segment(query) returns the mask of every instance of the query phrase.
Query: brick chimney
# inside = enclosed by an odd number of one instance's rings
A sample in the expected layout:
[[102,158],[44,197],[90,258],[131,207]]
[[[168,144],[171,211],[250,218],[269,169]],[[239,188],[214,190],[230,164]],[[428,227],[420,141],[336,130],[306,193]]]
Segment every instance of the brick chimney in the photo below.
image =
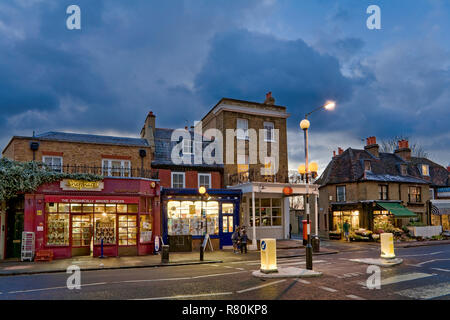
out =
[[376,142],[376,138],[375,136],[371,136],[366,139],[366,146],[363,148],[377,158],[379,157],[379,146]]
[[342,148],[338,147],[338,155],[342,155],[344,151]]
[[275,100],[272,96],[272,92],[268,92],[266,95],[266,100],[265,98],[264,104],[273,105],[275,104]]
[[403,140],[398,141],[398,148],[393,152],[396,154],[406,161],[409,161],[411,158],[411,150],[409,147],[409,145],[408,140],[403,139]]
[[141,130],[141,138],[142,138],[146,139],[149,144],[150,148],[151,148],[153,153],[154,153],[155,149],[154,135],[155,129],[155,122],[156,118],[152,111],[150,111],[147,116],[143,127]]

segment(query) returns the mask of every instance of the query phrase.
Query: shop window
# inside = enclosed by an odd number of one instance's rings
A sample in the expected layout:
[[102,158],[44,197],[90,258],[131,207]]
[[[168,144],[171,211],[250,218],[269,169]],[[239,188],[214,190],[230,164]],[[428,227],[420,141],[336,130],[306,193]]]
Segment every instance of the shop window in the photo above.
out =
[[92,215],[72,215],[72,246],[77,247],[86,247],[90,246],[93,229],[92,226]]
[[187,235],[200,236],[207,232],[210,234],[218,234],[219,228],[218,218],[219,210],[219,205],[217,201],[191,201],[168,201],[167,204],[168,226],[168,235]]
[[82,212],[85,213],[93,213],[93,208],[94,208],[93,204],[83,204],[82,208]]
[[138,213],[138,204],[129,204],[127,205],[128,209],[128,213]]
[[152,233],[153,217],[150,215],[141,215],[140,218],[140,243],[146,243],[151,242],[152,238]]
[[182,189],[180,188],[185,188],[185,173],[181,172],[172,172],[171,176],[172,184],[172,188],[177,188]]
[[116,214],[108,214],[105,212],[101,214],[95,214],[94,218],[95,220],[95,231],[94,244],[99,245],[101,244],[101,240],[103,239],[103,244],[105,245],[112,244],[116,244]]
[[234,212],[234,204],[232,203],[222,203],[222,213],[225,214],[233,214]]
[[58,205],[58,212],[63,213],[69,213],[70,209],[70,204],[66,203],[60,203],[56,204]]
[[119,245],[127,246],[128,245],[136,245],[137,235],[137,227],[136,222],[137,216],[133,215],[119,215]]
[[102,159],[103,172],[103,176],[110,176],[127,177],[131,176],[130,173],[131,164],[129,160]]
[[63,157],[48,156],[44,156],[43,159],[43,163],[45,163],[52,171],[57,172],[62,172]]
[[346,200],[346,186],[337,186],[336,189],[336,201],[339,202],[345,202]]
[[383,230],[390,230],[395,227],[394,226],[394,216],[390,215],[388,211],[384,210],[376,210],[374,211],[373,212],[373,226],[374,231]]
[[127,213],[127,206],[128,208],[127,204],[117,204],[117,212],[120,213]]
[[379,200],[388,200],[388,185],[380,185],[378,186],[379,190]]
[[198,186],[200,187],[202,186],[208,189],[209,188],[211,188],[211,174],[199,173],[198,176]]
[[350,225],[352,230],[353,229],[358,229],[360,226],[359,212],[358,210],[354,210],[352,211],[333,211],[333,215],[332,224],[333,231],[343,232],[343,224],[347,221]]
[[436,226],[440,226],[441,224],[441,217],[440,215],[432,214],[431,217],[431,225]]
[[47,215],[47,245],[64,246],[69,245],[69,214],[60,214],[52,213]]
[[51,213],[58,212],[58,203],[46,203],[46,212]]
[[226,215],[222,217],[222,224],[223,228],[222,232],[225,233],[232,233],[234,229],[234,227],[233,216],[228,216]]
[[[263,198],[259,199],[255,199],[255,226],[282,226],[282,216],[281,199],[277,198]],[[253,226],[253,222],[252,201],[250,201],[249,210],[249,214],[250,226]]]
[[95,204],[94,207],[94,212],[97,213],[102,213],[106,211],[105,208],[105,204]]
[[82,204],[78,203],[74,203],[70,204],[70,211],[73,213],[81,213],[82,211]]
[[420,203],[421,201],[421,187],[409,187],[408,190],[408,201],[411,203]]

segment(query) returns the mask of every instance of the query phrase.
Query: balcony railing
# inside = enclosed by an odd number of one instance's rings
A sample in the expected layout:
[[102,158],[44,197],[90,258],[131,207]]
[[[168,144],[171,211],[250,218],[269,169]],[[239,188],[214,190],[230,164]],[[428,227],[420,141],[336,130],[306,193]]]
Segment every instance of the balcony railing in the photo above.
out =
[[101,175],[107,177],[121,177],[125,178],[130,177],[135,177],[153,179],[158,179],[159,175],[158,170],[152,169],[133,168],[119,167],[92,166],[82,165],[65,165],[61,166],[55,165],[51,166],[47,165],[48,168],[56,172],[75,174],[86,174]]
[[289,179],[288,174],[278,173],[274,175],[261,175],[260,169],[249,169],[248,171],[234,174],[228,174],[226,184],[230,186],[250,182],[257,182],[288,183]]

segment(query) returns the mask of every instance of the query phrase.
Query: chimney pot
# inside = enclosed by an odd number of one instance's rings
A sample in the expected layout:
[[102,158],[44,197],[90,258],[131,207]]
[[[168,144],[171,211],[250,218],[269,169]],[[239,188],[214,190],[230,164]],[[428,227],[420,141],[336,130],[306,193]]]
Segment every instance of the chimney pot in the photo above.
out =
[[264,102],[264,104],[267,104],[274,105],[275,101],[275,100],[272,96],[272,92],[268,92],[267,94],[266,92],[266,98]]
[[336,155],[336,151],[333,151],[333,157],[337,156]]
[[450,166],[447,166],[447,170],[450,174]]
[[338,154],[341,155],[343,153],[343,149],[339,147],[338,148]]

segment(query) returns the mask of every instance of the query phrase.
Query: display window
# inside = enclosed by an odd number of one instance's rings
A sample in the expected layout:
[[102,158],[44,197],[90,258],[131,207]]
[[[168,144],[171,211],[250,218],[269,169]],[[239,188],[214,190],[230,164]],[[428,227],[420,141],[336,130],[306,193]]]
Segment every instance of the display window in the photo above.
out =
[[352,211],[333,211],[333,230],[336,231],[343,232],[343,225],[346,221],[350,224],[350,228],[353,229],[359,229],[360,223],[359,215],[359,211],[358,210],[354,210]]
[[69,214],[51,213],[47,215],[47,245],[62,246],[69,246],[69,226],[70,222],[69,218]]
[[147,243],[152,241],[152,235],[153,217],[150,215],[141,215],[140,218],[140,243]]
[[119,222],[119,245],[123,246],[136,245],[137,243],[137,227],[136,222],[137,216],[133,215],[120,215],[118,216]]
[[[282,226],[282,215],[281,198],[262,198],[260,199],[255,199],[255,225],[263,227],[276,226]],[[253,224],[253,211],[252,201],[250,201],[249,206],[249,214],[250,226],[254,225]]]
[[77,247],[88,247],[90,246],[93,233],[93,226],[92,215],[87,214],[85,215],[72,215],[72,246]]
[[116,214],[108,214],[105,212],[101,214],[95,214],[94,217],[95,232],[94,239],[94,245],[101,245],[101,241],[103,238],[103,245],[111,245],[116,244]]
[[390,229],[394,228],[394,219],[393,215],[390,215],[388,211],[384,210],[376,210],[374,211],[373,212],[373,227],[375,231],[380,229],[383,230]]
[[172,200],[167,202],[168,234],[171,235],[186,235],[201,236],[206,232],[212,235],[217,235],[219,232],[219,223],[218,219],[219,215],[219,205],[218,201],[174,201]]

